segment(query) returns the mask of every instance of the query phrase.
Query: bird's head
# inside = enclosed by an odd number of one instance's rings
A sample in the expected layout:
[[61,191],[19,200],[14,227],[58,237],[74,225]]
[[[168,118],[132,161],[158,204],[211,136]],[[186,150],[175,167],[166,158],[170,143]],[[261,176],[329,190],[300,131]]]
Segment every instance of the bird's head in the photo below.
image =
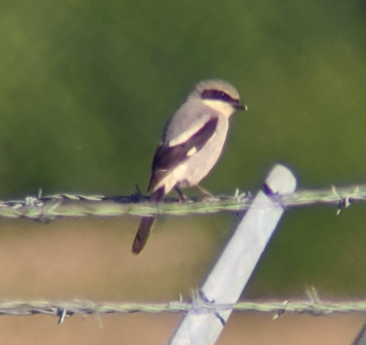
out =
[[240,101],[240,97],[238,92],[232,85],[225,81],[217,79],[218,80],[209,80],[203,81],[197,84],[190,94],[188,98],[192,97],[201,99],[206,105],[214,109],[219,112],[226,117],[230,117],[236,110],[247,110],[247,107]]

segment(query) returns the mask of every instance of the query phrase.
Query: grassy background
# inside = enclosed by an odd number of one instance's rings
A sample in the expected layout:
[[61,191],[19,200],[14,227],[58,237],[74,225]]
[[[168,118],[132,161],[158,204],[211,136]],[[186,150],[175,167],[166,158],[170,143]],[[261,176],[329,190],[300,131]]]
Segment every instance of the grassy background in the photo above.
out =
[[[60,2],[35,0],[3,1],[0,13],[0,180],[0,194],[3,199],[35,194],[41,186],[45,193],[72,192],[115,194],[131,194],[137,182],[143,190],[147,185],[151,160],[164,123],[197,81],[211,77],[227,79],[237,87],[250,111],[235,116],[224,156],[203,185],[214,193],[231,193],[236,189],[256,191],[270,166],[278,162],[288,165],[297,175],[300,187],[317,187],[365,182],[366,162],[363,158],[365,143],[366,73],[365,4],[360,0],[343,2],[327,1],[200,1],[93,1],[73,0]],[[2,297],[28,297],[163,300],[190,295],[190,288],[198,286],[228,237],[237,219],[233,213],[204,217],[162,219],[144,251],[137,259],[129,253],[138,219],[127,217],[116,220],[61,220],[45,225],[22,221],[2,221],[0,230],[2,265],[0,291]],[[303,296],[304,285],[315,284],[322,296],[344,298],[365,297],[365,279],[364,242],[366,238],[363,204],[351,207],[336,218],[335,209],[320,207],[291,210],[285,216],[255,272],[244,297],[284,297]]]

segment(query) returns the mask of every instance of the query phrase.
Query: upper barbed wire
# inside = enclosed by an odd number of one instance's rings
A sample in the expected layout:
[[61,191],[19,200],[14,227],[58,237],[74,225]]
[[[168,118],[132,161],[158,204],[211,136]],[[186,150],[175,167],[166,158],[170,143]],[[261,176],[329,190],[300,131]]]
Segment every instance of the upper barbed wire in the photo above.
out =
[[[124,215],[147,216],[157,214],[179,216],[197,214],[210,214],[225,211],[237,212],[247,210],[250,206],[254,196],[249,192],[241,193],[237,189],[233,195],[222,195],[210,198],[191,198],[183,202],[176,198],[166,197],[163,202],[151,203],[148,196],[143,196],[139,192],[126,196],[85,195],[81,194],[64,193],[45,196],[40,192],[37,197],[29,196],[21,200],[0,201],[0,217],[7,218],[26,218],[41,221],[48,221],[58,217],[82,217],[90,215],[95,216],[120,216]],[[291,194],[281,196],[271,195],[282,207],[291,207],[318,204],[327,204],[337,207],[339,213],[341,209],[346,208],[354,201],[366,201],[366,185],[355,185],[337,188],[333,186],[329,188],[316,190],[304,189]]]

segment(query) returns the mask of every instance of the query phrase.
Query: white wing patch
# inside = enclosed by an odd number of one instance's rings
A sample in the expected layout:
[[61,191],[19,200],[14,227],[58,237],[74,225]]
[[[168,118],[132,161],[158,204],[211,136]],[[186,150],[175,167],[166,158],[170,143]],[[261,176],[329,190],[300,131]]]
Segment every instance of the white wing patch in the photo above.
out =
[[197,152],[197,148],[196,147],[192,147],[187,153],[187,156],[191,157],[192,156]]

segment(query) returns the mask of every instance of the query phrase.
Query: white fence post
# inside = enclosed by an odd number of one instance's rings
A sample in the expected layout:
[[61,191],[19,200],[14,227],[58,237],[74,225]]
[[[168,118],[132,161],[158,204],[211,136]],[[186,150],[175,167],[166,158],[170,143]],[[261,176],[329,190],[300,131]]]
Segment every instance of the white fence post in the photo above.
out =
[[[200,290],[200,295],[204,301],[220,304],[236,304],[271,236],[284,211],[283,206],[276,199],[276,195],[294,193],[296,186],[296,180],[293,174],[285,167],[277,164],[271,171],[265,181],[265,192],[261,191],[257,194],[251,206],[242,219],[229,242]],[[191,311],[185,316],[169,344],[174,345],[210,345],[215,343],[232,311],[232,310],[208,312]]]
[[359,332],[354,340],[351,345],[366,345],[366,323],[364,323]]

